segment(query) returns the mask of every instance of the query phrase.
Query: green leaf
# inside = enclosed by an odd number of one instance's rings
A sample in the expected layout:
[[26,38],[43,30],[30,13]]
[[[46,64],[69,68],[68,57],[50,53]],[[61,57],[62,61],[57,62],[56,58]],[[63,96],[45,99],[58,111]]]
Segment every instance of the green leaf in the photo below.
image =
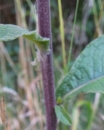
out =
[[98,38],[90,43],[85,49],[78,57],[70,70],[70,71],[63,79],[61,83],[58,88],[57,87],[56,94],[57,98],[60,97],[64,99],[65,100],[71,98],[71,96],[74,96],[74,94],[78,94],[80,92],[88,93],[90,92],[97,93],[99,92],[104,93],[104,36],[102,36]]
[[25,29],[15,25],[7,24],[0,24],[0,41],[8,41],[13,40],[21,36],[22,36],[26,38],[35,43],[40,50],[47,51],[49,48],[48,49],[49,45],[49,38],[44,38],[40,36],[37,32],[38,31],[29,31]]
[[66,125],[71,125],[72,123],[71,119],[69,115],[63,107],[64,106],[60,106],[56,105],[55,108],[55,112],[57,117],[60,121]]
[[59,105],[63,103],[62,98],[60,97],[58,97],[57,101],[57,105]]

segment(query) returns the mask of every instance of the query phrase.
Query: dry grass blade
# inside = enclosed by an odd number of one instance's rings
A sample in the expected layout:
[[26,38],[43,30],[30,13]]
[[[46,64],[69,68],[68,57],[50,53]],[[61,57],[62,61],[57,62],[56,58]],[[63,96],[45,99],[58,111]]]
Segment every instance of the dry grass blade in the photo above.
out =
[[0,97],[1,98],[0,101],[0,116],[1,124],[5,126],[6,126],[6,108],[5,101],[3,96]]
[[10,56],[3,43],[1,41],[0,44],[0,48],[2,52],[5,56],[7,60],[8,61],[12,68],[16,75],[17,73],[18,75],[18,71],[17,68],[16,68],[14,63]]

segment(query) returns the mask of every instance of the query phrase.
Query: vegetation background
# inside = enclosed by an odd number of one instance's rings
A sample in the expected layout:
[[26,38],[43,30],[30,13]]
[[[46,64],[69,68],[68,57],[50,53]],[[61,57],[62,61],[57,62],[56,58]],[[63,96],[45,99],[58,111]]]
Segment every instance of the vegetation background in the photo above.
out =
[[[31,63],[36,57],[36,50],[33,44],[28,44],[28,40],[21,38],[13,41],[8,42],[0,43],[0,101],[0,129],[11,130],[45,130],[44,102],[42,88],[41,71],[38,62],[36,66],[32,66]],[[104,0],[79,0],[78,9],[76,8],[78,0],[51,0],[51,15],[53,40],[54,64],[55,82],[56,88],[62,78],[68,71],[76,58],[89,42],[103,34],[104,28]],[[59,122],[58,130],[104,130],[104,98],[102,94],[96,93],[98,94],[80,94],[75,97],[65,104],[65,106],[71,116],[73,121],[72,126],[65,126]],[[33,31],[36,27],[36,13],[34,3],[35,5],[35,0],[0,0],[0,23],[7,24],[15,24]],[[71,59],[69,65],[68,58],[71,52]],[[71,43],[72,45],[72,52],[71,49]],[[74,20],[76,15],[76,21]],[[68,69],[65,69],[67,65]],[[75,16],[75,11],[77,13]],[[74,31],[72,30],[74,26]]]

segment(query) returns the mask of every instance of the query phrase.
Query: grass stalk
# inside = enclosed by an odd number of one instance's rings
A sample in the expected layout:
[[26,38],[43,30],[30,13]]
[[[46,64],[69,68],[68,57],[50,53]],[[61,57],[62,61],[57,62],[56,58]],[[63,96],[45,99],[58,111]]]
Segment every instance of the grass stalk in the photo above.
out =
[[95,100],[93,105],[93,109],[89,123],[87,127],[87,130],[92,130],[92,124],[94,120],[99,104],[101,95],[102,94],[98,93],[96,94],[95,95]]
[[99,36],[103,35],[102,34],[99,24],[100,26],[99,21],[97,14],[97,10],[96,5],[94,0],[93,10],[94,16],[95,25],[97,34]]
[[79,108],[76,108],[73,113],[74,117],[73,115],[73,123],[71,127],[71,130],[77,130],[77,128],[78,126],[80,113]]
[[70,62],[72,53],[72,50],[74,38],[74,34],[76,22],[78,9],[79,1],[80,0],[77,0],[76,9],[75,14],[73,27],[72,32],[71,41],[70,46],[68,59],[67,72],[68,72],[70,66]]
[[2,51],[2,52],[5,56],[11,67],[16,75],[18,75],[18,70],[15,65],[15,64],[11,58],[7,50],[2,42],[0,42],[0,47]]
[[[26,59],[28,56],[25,49],[24,40],[21,36],[19,39],[20,53],[20,62],[22,66],[22,71],[23,69],[24,73],[25,87],[24,87],[26,95],[26,98],[28,102],[29,111],[32,112],[34,111],[33,100],[32,93],[29,87],[28,88],[29,82],[29,78],[30,72],[28,68],[29,65],[28,64],[26,60]],[[22,5],[21,1],[15,0],[15,6],[17,14],[16,15],[17,25],[19,25],[19,26],[27,28],[26,22],[25,21],[24,14],[22,9]],[[35,117],[34,114],[30,116],[30,120],[31,120]]]
[[6,61],[5,56],[2,51],[2,49],[0,49],[1,52],[0,53],[1,65],[2,80],[3,82],[2,81],[3,85],[7,85],[7,80],[5,80],[6,70]]
[[61,0],[58,0],[58,5],[59,15],[60,29],[61,40],[62,46],[62,55],[63,61],[64,73],[66,73],[66,56],[65,43],[65,38],[64,27],[64,23],[62,11],[62,7]]

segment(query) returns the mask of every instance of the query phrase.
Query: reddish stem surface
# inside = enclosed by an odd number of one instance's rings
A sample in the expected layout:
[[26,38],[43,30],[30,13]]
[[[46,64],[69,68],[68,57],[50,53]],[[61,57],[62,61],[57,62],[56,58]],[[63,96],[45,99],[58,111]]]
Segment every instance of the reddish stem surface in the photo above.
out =
[[55,100],[55,96],[54,87],[55,89],[54,80],[54,76],[52,58],[52,41],[51,28],[50,11],[50,0],[37,0],[37,6],[38,22],[39,34],[43,37],[51,38],[50,39],[50,52],[46,54],[41,62],[42,74],[43,79],[44,93],[45,100],[46,114],[46,130],[56,130],[57,125],[57,121],[54,109],[55,104],[56,104]]

